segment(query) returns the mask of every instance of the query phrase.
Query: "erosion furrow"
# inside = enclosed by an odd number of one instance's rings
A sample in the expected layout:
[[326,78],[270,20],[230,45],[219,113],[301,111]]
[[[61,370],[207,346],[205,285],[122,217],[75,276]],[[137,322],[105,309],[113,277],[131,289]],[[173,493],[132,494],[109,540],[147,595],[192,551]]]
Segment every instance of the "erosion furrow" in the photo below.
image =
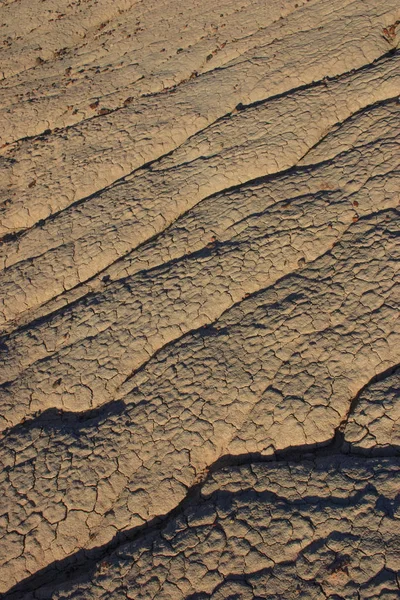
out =
[[[191,80],[171,94],[166,94],[162,102],[157,98],[144,98],[100,120],[75,126],[66,132],[57,132],[27,146],[15,144],[3,150],[4,158],[8,160],[11,190],[6,189],[2,232],[6,234],[27,227],[76,200],[91,194],[146,163],[181,145],[186,139],[241,103],[248,104],[327,76],[334,76],[368,64],[396,47],[382,35],[382,29],[399,18],[399,10],[396,0],[387,1],[382,13],[375,0],[364,2],[361,11],[358,3],[350,3],[350,11],[345,8],[332,14],[331,3],[325,0],[325,7],[332,18],[326,25],[311,31],[303,31],[264,49],[259,46],[225,68]],[[62,164],[63,177],[51,175],[58,166]],[[302,41],[307,51],[307,63],[299,50]],[[218,90],[217,94],[210,95],[210,88]],[[352,29],[347,27],[348,19],[352,19]],[[323,14],[324,8],[320,1],[319,12]],[[286,77],[282,78],[283,63]]]
[[[233,196],[230,189],[230,194],[219,194],[200,201],[163,231],[147,241],[139,245],[136,249],[117,259],[85,283],[80,283],[37,308],[27,311],[15,321],[10,320],[3,329],[11,331],[17,326],[44,318],[63,307],[92,292],[101,289],[106,281],[135,273],[141,270],[164,264],[166,260],[176,259],[190,252],[204,248],[212,238],[205,238],[204,232],[208,231],[217,239],[220,233],[220,221],[226,222],[225,213],[230,210],[228,199],[232,205]],[[355,148],[362,152],[363,145],[397,135],[398,127],[398,117],[397,100],[393,99],[369,108],[358,113],[333,130],[332,134],[327,134],[324,139],[324,152],[328,162],[336,155]],[[291,170],[280,175],[284,181]],[[395,202],[397,197],[394,185],[392,186]],[[307,162],[304,157],[299,164]],[[308,167],[313,168],[311,163]]]
[[[122,14],[109,18],[97,7],[96,13],[104,15],[78,38],[78,46],[73,45],[73,36],[66,37],[63,49],[32,52],[27,56],[12,44],[10,48],[10,64],[15,70],[16,60],[23,58],[31,63],[31,67],[26,73],[17,73],[3,80],[4,89],[0,102],[9,115],[6,132],[7,140],[26,135],[26,122],[29,118],[30,135],[40,133],[49,128],[70,126],[91,118],[105,107],[112,111],[145,95],[160,93],[210,69],[216,64],[220,66],[244,53],[250,46],[242,38],[245,33],[256,47],[261,39],[265,42],[277,36],[284,37],[290,22],[282,32],[282,17],[286,18],[304,4],[305,0],[296,3],[288,1],[277,4],[257,3],[257,13],[253,2],[234,8],[227,2],[220,3],[220,12],[216,14],[213,5],[208,1],[195,6],[175,6],[170,3],[166,12],[166,3],[140,3],[125,11],[114,5]],[[25,92],[28,86],[35,89],[30,95]],[[65,27],[65,14],[58,27]],[[60,44],[59,32],[52,31]],[[273,25],[274,20],[280,20],[279,27]],[[177,21],[177,9],[181,14]],[[160,23],[164,32],[160,35]],[[181,23],[186,19],[184,29]]]
[[[357,150],[317,169],[295,171],[282,180],[281,176],[253,186],[246,186],[243,192],[233,191],[230,198],[222,197],[223,204],[230,207],[228,224],[219,219],[221,230],[209,238],[209,247],[178,258],[172,257],[171,262],[111,281],[95,294],[91,294],[40,323],[4,339],[0,380],[3,384],[0,394],[4,427],[11,426],[38,411],[54,407],[80,411],[110,401],[122,383],[160,348],[191,330],[211,323],[234,304],[317,258],[332,248],[348,228],[360,218],[396,206],[398,202],[392,191],[398,172],[387,173],[392,156],[397,163],[390,138],[364,148],[362,155]],[[102,363],[92,352],[93,347],[107,348],[113,358]],[[241,211],[232,224],[235,196]],[[244,201],[247,197],[250,201],[247,217]],[[206,211],[207,217],[213,219],[213,211]],[[354,180],[355,169],[359,179],[358,186]],[[290,197],[294,186],[296,195]]]
[[3,0],[0,11],[0,597],[9,600],[398,600],[399,592],[400,329],[399,325],[400,11],[399,0],[254,0],[210,2],[167,0]]
[[[229,311],[209,330],[201,330],[169,347],[127,383],[121,398],[126,405],[121,414],[93,418],[78,424],[33,424],[15,434],[4,435],[1,461],[6,467],[0,487],[8,515],[7,530],[14,532],[16,557],[8,560],[2,569],[8,583],[22,573],[29,574],[84,547],[91,548],[110,541],[117,531],[137,526],[173,508],[183,499],[199,473],[222,455],[258,452],[268,455],[289,445],[321,443],[330,438],[345,415],[353,394],[374,375],[398,362],[398,340],[393,325],[396,314],[394,288],[396,273],[396,222],[393,210],[356,222],[330,253],[269,289],[254,296]],[[25,512],[28,505],[35,506],[31,514]],[[81,388],[82,397],[87,386]]]
[[[281,102],[271,103],[235,115],[235,135],[231,132],[232,121],[221,122],[204,138],[191,139],[186,146],[144,172],[137,172],[131,180],[62,213],[42,226],[34,228],[21,237],[3,245],[4,265],[8,267],[1,275],[4,294],[10,297],[10,292],[20,300],[5,308],[4,321],[15,319],[18,314],[43,303],[66,290],[88,279],[117,259],[132,250],[132,238],[137,246],[164,229],[206,196],[256,177],[291,167],[298,160],[320,139],[321,133],[352,113],[348,88],[348,82],[346,78],[318,91],[306,91],[285,100],[287,115],[284,120],[279,118],[282,108]],[[393,57],[377,67],[377,72],[371,71],[350,76],[351,80],[361,78],[359,84],[354,86],[354,108],[359,108],[362,85],[370,100],[371,79],[380,78],[379,93],[387,99],[389,90],[393,92],[397,85],[396,61]],[[229,147],[215,154],[224,137],[229,141]],[[328,107],[342,106],[345,114],[331,111],[325,116]],[[389,136],[396,135],[397,126],[394,131],[385,123]],[[393,104],[393,119],[397,117],[399,105]],[[289,143],[291,148],[283,155],[281,146]],[[346,93],[346,102],[341,106],[340,93]],[[301,103],[304,119],[300,120],[298,108]],[[191,159],[182,163],[182,152]],[[211,141],[211,150],[204,152],[205,148]],[[308,138],[304,137],[304,128],[308,128]],[[315,139],[310,133],[315,126]],[[321,119],[315,121],[317,110]],[[259,125],[265,122],[265,130]]]
[[[333,439],[319,445],[293,447],[277,452],[270,456],[255,453],[238,455],[225,455],[204,470],[199,482],[194,484],[180,504],[169,513],[146,524],[117,534],[112,541],[83,555],[81,551],[44,569],[16,586],[16,590],[6,595],[8,599],[21,598],[27,589],[31,594],[40,587],[40,598],[51,598],[56,589],[74,588],[78,586],[79,594],[83,594],[79,583],[83,572],[86,580],[89,571],[91,582],[90,587],[93,588],[93,578],[104,574],[104,570],[115,573],[115,564],[120,556],[122,548],[143,548],[143,539],[146,546],[151,546],[148,542],[149,536],[158,535],[164,530],[171,530],[171,522],[181,518],[189,511],[197,510],[202,494],[203,487],[207,487],[210,480],[219,479],[224,471],[250,469],[253,475],[252,463],[257,463],[256,468],[276,470],[280,463],[288,464],[292,461],[290,472],[302,465],[308,465],[324,461],[349,461],[343,453],[355,452],[359,453],[364,451],[358,444],[347,443],[353,432],[353,422],[359,412],[360,404],[373,398],[377,387],[386,396],[389,389],[393,407],[393,392],[398,384],[398,369],[391,368],[383,373],[377,374],[355,395],[349,407],[347,414],[337,429]],[[376,435],[375,440],[380,446],[378,452],[388,458],[398,456],[399,446],[388,445],[384,448],[382,444],[387,441],[386,432],[382,431]],[[275,503],[284,501],[284,496],[279,497],[269,490],[268,498],[275,497]],[[250,490],[253,486],[252,481],[242,478]],[[320,507],[322,499],[313,497],[313,502]],[[357,503],[363,494],[357,493]],[[226,477],[221,479],[225,486]],[[231,579],[225,574],[224,579]],[[236,483],[234,491],[238,491]],[[277,562],[273,561],[275,568]],[[259,464],[261,460],[264,465]]]
[[[9,600],[33,598],[102,598],[104,593],[116,595],[122,590],[134,597],[167,598],[173,590],[176,597],[187,598],[193,590],[203,589],[203,598],[209,598],[217,587],[242,596],[250,581],[260,595],[271,599],[284,589],[290,598],[300,595],[310,598],[321,598],[316,593],[321,586],[327,596],[340,585],[346,597],[355,598],[358,590],[378,591],[389,583],[396,593],[395,565],[397,558],[395,545],[399,534],[390,515],[395,499],[384,478],[398,476],[398,458],[369,459],[366,463],[339,453],[322,456],[312,451],[304,454],[300,452],[296,460],[261,463],[250,457],[224,467],[216,465],[211,468],[204,482],[194,485],[178,508],[143,529],[127,532],[106,546],[94,550],[85,557],[79,555],[55,564],[20,585],[5,596]],[[373,539],[380,549],[379,541],[385,540],[383,559],[374,555]],[[285,524],[282,537],[274,539],[276,528]],[[368,552],[363,551],[362,541],[369,540]],[[242,544],[243,554],[237,555],[237,544]],[[219,565],[210,571],[210,561]],[[326,474],[332,478],[331,484],[327,483]],[[386,578],[378,577],[385,570]]]

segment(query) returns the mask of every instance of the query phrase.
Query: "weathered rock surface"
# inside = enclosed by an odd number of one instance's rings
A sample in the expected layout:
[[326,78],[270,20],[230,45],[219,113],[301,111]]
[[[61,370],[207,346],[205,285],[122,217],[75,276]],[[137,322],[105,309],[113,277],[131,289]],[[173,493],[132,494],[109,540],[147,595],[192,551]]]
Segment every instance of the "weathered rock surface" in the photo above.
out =
[[60,599],[346,599],[399,598],[399,389],[400,329],[399,324],[400,6],[396,0],[317,0],[199,3],[115,1],[77,2],[9,0],[0,7],[2,37],[0,111],[2,185],[0,191],[0,482],[0,592],[11,600]]

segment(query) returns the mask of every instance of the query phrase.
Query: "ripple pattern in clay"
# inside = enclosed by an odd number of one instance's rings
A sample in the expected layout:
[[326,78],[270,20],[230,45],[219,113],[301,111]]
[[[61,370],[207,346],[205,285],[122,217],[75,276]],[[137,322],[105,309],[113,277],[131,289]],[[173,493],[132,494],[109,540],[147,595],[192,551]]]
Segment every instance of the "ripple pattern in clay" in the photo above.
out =
[[3,0],[0,11],[0,423],[0,596],[12,600],[397,600],[400,593],[399,457],[400,439],[399,215],[400,153],[400,7],[397,0],[256,0],[209,2],[106,0]]

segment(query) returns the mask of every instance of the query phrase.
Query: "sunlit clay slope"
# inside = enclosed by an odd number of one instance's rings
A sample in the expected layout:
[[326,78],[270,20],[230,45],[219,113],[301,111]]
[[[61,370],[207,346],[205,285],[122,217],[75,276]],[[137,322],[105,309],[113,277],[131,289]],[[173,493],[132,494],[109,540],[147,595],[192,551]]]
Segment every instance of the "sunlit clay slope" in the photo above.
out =
[[398,0],[230,0],[197,2],[121,0],[3,0],[0,11],[0,597],[9,600],[398,600],[400,592],[400,463],[400,293],[400,5]]

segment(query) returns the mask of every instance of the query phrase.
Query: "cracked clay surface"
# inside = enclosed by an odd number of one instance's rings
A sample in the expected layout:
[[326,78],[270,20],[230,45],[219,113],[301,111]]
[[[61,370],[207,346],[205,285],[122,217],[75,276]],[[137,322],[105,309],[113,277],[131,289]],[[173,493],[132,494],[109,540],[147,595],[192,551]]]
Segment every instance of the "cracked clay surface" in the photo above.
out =
[[400,125],[400,8],[398,0],[260,0],[197,2],[115,0],[3,0],[0,9],[0,597],[9,600],[368,600],[396,600],[400,593],[400,408],[399,245]]

